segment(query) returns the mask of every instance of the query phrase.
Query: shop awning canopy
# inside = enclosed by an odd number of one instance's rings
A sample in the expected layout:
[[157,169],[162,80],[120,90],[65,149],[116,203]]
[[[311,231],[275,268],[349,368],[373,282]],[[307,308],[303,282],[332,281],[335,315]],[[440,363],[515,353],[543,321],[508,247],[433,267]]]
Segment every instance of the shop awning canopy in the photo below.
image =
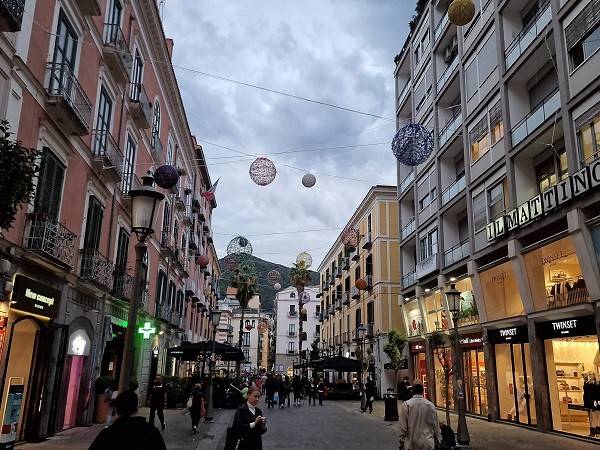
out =
[[314,366],[319,369],[324,370],[332,370],[348,372],[357,372],[361,370],[361,364],[359,360],[344,357],[342,356],[335,356],[314,361]]
[[304,362],[294,362],[293,364],[293,368],[296,369],[301,369],[311,367],[314,365],[312,364],[307,361],[302,361]]
[[[197,361],[199,357],[212,353],[213,340],[207,341],[194,343],[184,342],[179,346],[168,349],[167,353],[170,356],[185,361]],[[221,357],[221,360],[226,361],[243,361],[244,357],[243,352],[239,349],[223,343],[215,342],[215,354]]]

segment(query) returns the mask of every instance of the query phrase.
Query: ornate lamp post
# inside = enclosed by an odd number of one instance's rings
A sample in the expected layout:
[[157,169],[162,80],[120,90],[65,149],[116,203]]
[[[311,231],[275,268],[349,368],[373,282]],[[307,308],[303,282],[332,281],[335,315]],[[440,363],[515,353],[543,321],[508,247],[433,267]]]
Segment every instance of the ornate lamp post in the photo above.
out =
[[366,396],[363,377],[364,371],[363,367],[365,358],[365,341],[366,327],[361,324],[361,325],[356,328],[357,339],[360,343],[361,347],[361,355],[359,379],[359,385],[361,393],[361,410],[364,410],[366,403]]
[[460,292],[456,289],[454,284],[451,284],[449,289],[445,292],[449,306],[450,312],[452,315],[454,326],[454,362],[456,369],[457,401],[458,422],[457,435],[457,440],[460,445],[469,445],[470,438],[467,426],[465,412],[466,409],[464,391],[464,371],[462,363],[462,357],[460,341],[458,330],[458,322],[460,310]]
[[133,363],[134,345],[134,339],[136,331],[137,313],[141,299],[142,289],[141,285],[143,260],[147,250],[146,239],[154,232],[153,223],[161,201],[165,196],[153,187],[154,179],[151,175],[142,176],[143,184],[139,189],[129,191],[132,204],[132,230],[137,235],[138,241],[135,247],[136,257],[132,298],[129,306],[128,321],[124,344],[122,363],[119,380],[119,392],[125,392],[129,387]]
[[217,309],[212,309],[210,312],[210,320],[212,324],[213,328],[212,346],[211,357],[209,364],[209,370],[210,374],[208,392],[208,396],[207,407],[205,417],[205,422],[212,421],[213,419],[213,398],[215,370],[216,333],[220,322],[221,311]]

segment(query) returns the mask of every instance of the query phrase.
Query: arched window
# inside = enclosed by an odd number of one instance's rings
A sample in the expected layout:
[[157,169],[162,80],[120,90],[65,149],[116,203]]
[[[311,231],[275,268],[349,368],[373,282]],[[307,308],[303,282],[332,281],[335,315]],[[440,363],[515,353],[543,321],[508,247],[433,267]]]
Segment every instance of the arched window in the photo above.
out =
[[290,294],[290,298],[295,298],[296,297],[294,292],[291,292]]
[[160,140],[160,133],[161,117],[160,104],[157,98],[154,104],[153,113],[152,129],[151,138],[151,147],[156,149],[157,144]]

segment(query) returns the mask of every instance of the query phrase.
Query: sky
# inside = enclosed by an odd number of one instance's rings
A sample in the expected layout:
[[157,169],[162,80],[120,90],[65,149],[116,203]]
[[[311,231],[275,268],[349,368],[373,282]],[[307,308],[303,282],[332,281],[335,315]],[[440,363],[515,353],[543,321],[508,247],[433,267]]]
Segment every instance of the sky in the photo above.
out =
[[[162,10],[165,32],[174,42],[173,62],[192,132],[202,144],[212,182],[220,178],[216,194],[218,206],[213,212],[212,226],[218,256],[225,257],[228,242],[237,235],[248,237],[256,257],[290,266],[301,251],[309,251],[316,268],[373,184],[396,184],[396,164],[389,144],[395,132],[394,121],[353,113],[260,90],[193,72],[189,69],[236,80],[392,119],[394,115],[394,56],[399,52],[408,32],[408,23],[414,10],[415,0],[263,0],[259,1],[165,0]],[[277,170],[275,181],[266,186],[258,186],[250,179],[248,171],[255,156],[246,156],[223,147],[271,159]],[[318,182],[312,189],[304,188],[300,180],[306,172],[314,173]]]

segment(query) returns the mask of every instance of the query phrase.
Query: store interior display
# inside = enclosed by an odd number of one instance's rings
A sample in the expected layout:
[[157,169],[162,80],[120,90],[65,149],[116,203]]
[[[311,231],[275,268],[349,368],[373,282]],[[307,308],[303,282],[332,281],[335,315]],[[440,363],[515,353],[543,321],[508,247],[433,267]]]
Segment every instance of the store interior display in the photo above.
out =
[[523,304],[516,281],[513,267],[511,262],[506,262],[488,270],[482,272],[480,276],[482,282],[483,296],[487,318],[489,321],[503,319],[516,316],[523,315],[525,310]]
[[463,350],[463,363],[465,378],[465,388],[466,408],[467,412],[475,414],[487,416],[488,412],[488,397],[486,377],[485,360],[483,348]]
[[429,331],[444,331],[449,329],[449,324],[448,315],[446,310],[444,298],[440,290],[438,290],[433,293],[423,298],[423,303],[426,313],[428,323]]

